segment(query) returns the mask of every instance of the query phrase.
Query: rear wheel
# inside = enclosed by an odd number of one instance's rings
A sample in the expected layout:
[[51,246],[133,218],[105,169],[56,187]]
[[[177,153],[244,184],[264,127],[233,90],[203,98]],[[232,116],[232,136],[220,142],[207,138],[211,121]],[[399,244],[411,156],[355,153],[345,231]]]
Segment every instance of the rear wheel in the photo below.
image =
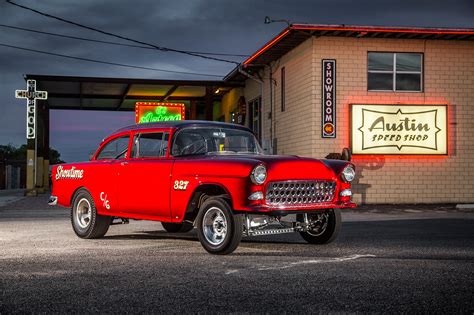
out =
[[170,233],[185,233],[190,231],[193,229],[193,225],[192,224],[187,222],[183,223],[173,223],[161,222],[162,225],[165,230]]
[[308,219],[311,225],[311,229],[306,232],[300,232],[301,236],[309,243],[314,244],[325,244],[330,243],[336,239],[339,233],[341,225],[341,217],[339,209],[328,209],[325,213],[317,214],[308,214]]
[[201,207],[198,216],[197,224],[198,236],[201,243],[205,250],[212,254],[223,254],[221,255],[232,253],[238,246],[242,238],[243,230],[243,223],[241,215],[234,215],[229,205],[224,199],[216,197],[211,197],[204,202]]
[[71,210],[71,221],[73,229],[78,237],[88,239],[101,238],[106,234],[110,225],[112,218],[108,216],[103,216],[98,214],[92,197],[88,191],[82,189],[76,193]]

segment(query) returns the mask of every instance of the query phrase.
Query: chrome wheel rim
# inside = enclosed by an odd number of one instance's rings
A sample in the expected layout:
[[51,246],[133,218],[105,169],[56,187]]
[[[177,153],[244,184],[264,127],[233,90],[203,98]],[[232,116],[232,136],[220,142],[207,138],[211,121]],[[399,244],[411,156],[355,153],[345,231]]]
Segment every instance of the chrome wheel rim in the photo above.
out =
[[79,226],[80,227],[84,229],[88,227],[90,223],[92,214],[92,210],[90,202],[85,198],[82,198],[77,204],[75,213],[76,221]]
[[311,221],[312,228],[306,232],[312,236],[319,236],[323,234],[326,230],[328,225],[329,217],[328,212],[317,216],[317,220],[311,220]]
[[223,243],[227,234],[227,221],[223,211],[216,207],[210,207],[204,215],[202,224],[203,232],[206,241],[215,246],[217,246]]

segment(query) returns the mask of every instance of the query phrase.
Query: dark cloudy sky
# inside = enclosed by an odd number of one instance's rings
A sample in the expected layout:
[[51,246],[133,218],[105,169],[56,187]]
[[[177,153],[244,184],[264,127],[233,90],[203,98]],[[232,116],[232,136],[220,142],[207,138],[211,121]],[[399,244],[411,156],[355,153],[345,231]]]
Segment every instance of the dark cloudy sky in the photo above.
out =
[[[265,17],[288,19],[295,23],[343,24],[474,28],[474,0],[336,0],[290,1],[276,0],[268,1],[246,0],[81,0],[14,0],[15,2],[77,22],[136,39],[175,49],[243,54],[251,54],[286,26],[276,23],[269,25],[263,23]],[[15,100],[14,89],[25,89],[24,74],[35,74],[172,79],[204,79],[196,76],[171,74],[90,63],[31,53],[0,46],[0,144],[25,144],[25,125],[26,109],[25,100]],[[225,75],[234,67],[229,64],[209,61],[177,54],[103,45],[24,32],[0,27],[0,43],[82,57],[163,69]],[[66,161],[85,160],[89,151],[95,148],[102,138],[118,127],[133,123],[133,113],[105,113],[70,111],[52,111],[51,116],[51,145],[59,150]],[[4,0],[0,0],[0,24],[71,35],[111,41],[115,39],[44,17],[8,4]],[[239,62],[243,58],[233,58]]]

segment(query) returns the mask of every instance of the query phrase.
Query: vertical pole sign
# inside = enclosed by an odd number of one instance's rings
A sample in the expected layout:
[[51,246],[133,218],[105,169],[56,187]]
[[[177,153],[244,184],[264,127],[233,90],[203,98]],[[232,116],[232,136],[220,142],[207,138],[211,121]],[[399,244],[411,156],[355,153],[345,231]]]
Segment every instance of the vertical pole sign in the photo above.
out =
[[336,70],[336,60],[332,59],[323,59],[322,62],[322,138],[336,138]]
[[[27,80],[27,90],[16,90],[15,92],[16,98],[27,99],[27,110],[26,133],[27,139],[34,139],[35,141],[34,159],[33,172],[33,187],[36,187],[37,181],[37,149],[36,126],[36,99],[46,100],[48,95],[46,91],[36,91],[36,80]],[[30,163],[28,160],[28,166]]]
[[27,99],[27,122],[26,131],[27,139],[36,139],[36,99],[43,100],[47,99],[47,91],[36,91],[36,80],[27,80],[27,90],[15,90],[16,98]]

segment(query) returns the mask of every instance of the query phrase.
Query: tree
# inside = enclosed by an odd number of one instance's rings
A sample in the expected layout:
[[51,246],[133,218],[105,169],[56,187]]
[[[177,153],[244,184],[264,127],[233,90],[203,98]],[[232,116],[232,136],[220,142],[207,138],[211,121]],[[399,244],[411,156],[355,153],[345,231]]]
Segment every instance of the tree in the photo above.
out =
[[59,152],[56,150],[52,148],[50,148],[49,151],[49,161],[50,165],[55,164],[61,164],[66,162],[60,159],[61,156]]
[[[0,160],[22,160],[26,161],[27,153],[27,146],[28,145],[24,144],[19,147],[18,148],[11,144],[6,145],[0,145]],[[51,147],[49,151],[49,156],[50,164],[58,164],[65,163],[60,157],[60,153],[56,150]]]

